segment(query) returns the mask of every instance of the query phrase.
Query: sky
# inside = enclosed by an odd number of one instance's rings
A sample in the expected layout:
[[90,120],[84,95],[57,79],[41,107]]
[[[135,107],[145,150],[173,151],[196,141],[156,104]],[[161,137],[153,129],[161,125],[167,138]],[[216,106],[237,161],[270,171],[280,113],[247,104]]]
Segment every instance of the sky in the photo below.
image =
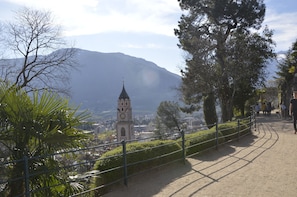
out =
[[[153,62],[169,71],[180,75],[180,69],[184,67],[184,52],[177,47],[178,40],[174,33],[174,29],[178,27],[178,22],[182,13],[177,0],[49,0],[0,0],[0,21],[9,21],[13,16],[15,11],[25,6],[31,8],[50,11],[56,23],[62,26],[65,38],[77,48],[107,53],[114,52],[120,52],[132,56],[138,57]],[[264,0],[266,7],[266,14],[263,26],[267,25],[269,29],[274,31],[273,39],[276,43],[275,52],[288,50],[297,39],[297,0]]]

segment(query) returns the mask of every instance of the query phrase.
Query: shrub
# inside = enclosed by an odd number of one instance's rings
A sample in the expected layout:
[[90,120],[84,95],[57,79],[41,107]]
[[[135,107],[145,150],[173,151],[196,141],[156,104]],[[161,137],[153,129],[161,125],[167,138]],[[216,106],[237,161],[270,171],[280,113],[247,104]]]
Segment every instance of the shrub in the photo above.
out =
[[[238,136],[238,125],[237,121],[231,121],[233,122],[229,122],[222,124],[221,123],[218,127],[218,130],[221,132],[225,139],[225,141],[229,141],[237,138]],[[239,127],[240,135],[243,135],[250,132],[249,125],[248,127],[249,120],[243,120],[245,121],[241,121]]]
[[226,142],[227,141],[228,141],[233,139],[237,137],[237,135],[236,135],[238,131],[237,128],[238,130],[237,126],[237,122],[235,121],[231,121],[233,122],[227,122],[223,124],[219,124],[218,127],[218,129],[224,137]]
[[[180,145],[175,141],[171,140],[167,140],[161,141],[162,140],[153,141],[142,143],[137,142],[131,143],[126,145],[127,174],[129,176],[141,171],[155,167],[165,163],[173,161],[182,158],[181,149]],[[123,178],[123,161],[122,146],[114,149],[102,155],[100,159],[95,164],[94,170],[98,170],[103,173],[95,179],[94,187],[97,187],[101,185],[105,185],[114,182]],[[95,195],[99,195],[98,191]],[[101,192],[104,192],[102,188]],[[108,171],[104,173],[107,169]]]
[[250,120],[246,119],[240,122],[240,136],[247,134],[251,132],[250,127],[250,125],[253,123],[250,123]]
[[[215,127],[210,129],[186,135],[185,137],[186,155],[191,155],[213,147],[216,145],[215,131]],[[220,143],[221,143],[225,140],[222,138],[221,139],[222,135],[221,132],[218,132],[219,142]]]
[[[145,170],[153,168],[176,160],[182,159],[181,137],[177,140],[159,140],[141,143],[139,142],[130,143],[126,145],[127,176],[130,176]],[[123,154],[122,145],[102,155],[95,165],[94,170],[99,170],[101,173],[99,177],[95,178],[95,182],[93,187],[104,185],[104,189],[95,192],[95,196],[100,195],[104,193],[107,185],[123,179]],[[187,156],[195,154],[214,147],[216,146],[216,128],[215,126],[210,129],[185,135],[185,140],[186,154]],[[233,122],[229,122],[218,125],[218,145],[238,137],[238,128],[237,121]],[[249,120],[240,121],[240,135],[250,132],[249,125]]]

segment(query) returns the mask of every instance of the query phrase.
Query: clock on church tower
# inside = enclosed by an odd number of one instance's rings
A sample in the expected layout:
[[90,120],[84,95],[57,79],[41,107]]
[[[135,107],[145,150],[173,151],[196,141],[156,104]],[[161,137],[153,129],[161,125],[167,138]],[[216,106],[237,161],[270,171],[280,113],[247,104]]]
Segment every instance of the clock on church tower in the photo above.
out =
[[117,122],[116,126],[117,136],[117,141],[119,142],[123,140],[132,140],[135,138],[134,135],[133,124],[132,115],[132,111],[131,102],[129,97],[125,89],[124,84],[122,90],[122,91],[118,99],[117,114]]

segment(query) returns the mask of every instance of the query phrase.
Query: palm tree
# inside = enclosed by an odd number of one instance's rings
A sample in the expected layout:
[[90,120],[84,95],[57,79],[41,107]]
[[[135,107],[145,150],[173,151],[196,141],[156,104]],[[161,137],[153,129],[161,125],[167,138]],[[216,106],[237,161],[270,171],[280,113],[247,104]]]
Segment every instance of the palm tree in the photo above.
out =
[[[68,105],[68,101],[55,94],[48,92],[44,92],[40,94],[36,92],[29,96],[24,90],[14,87],[10,87],[4,84],[0,84],[0,146],[5,147],[6,159],[10,159],[16,161],[10,168],[9,173],[9,177],[11,180],[7,186],[5,195],[10,196],[23,196],[25,191],[25,186],[30,186],[31,191],[37,191],[36,196],[61,196],[61,194],[67,195],[65,191],[70,191],[70,185],[62,177],[60,171],[54,170],[59,168],[58,162],[54,158],[53,154],[59,151],[71,148],[75,148],[79,147],[84,136],[82,132],[76,128],[88,115],[84,112],[77,115],[77,109],[73,109]],[[34,172],[35,176],[30,177],[30,183],[26,182],[22,179],[17,179],[25,176],[25,161],[27,161],[27,169],[32,173]],[[56,189],[51,185],[57,185]],[[42,155],[48,155],[43,158]],[[39,188],[47,188],[41,190]]]

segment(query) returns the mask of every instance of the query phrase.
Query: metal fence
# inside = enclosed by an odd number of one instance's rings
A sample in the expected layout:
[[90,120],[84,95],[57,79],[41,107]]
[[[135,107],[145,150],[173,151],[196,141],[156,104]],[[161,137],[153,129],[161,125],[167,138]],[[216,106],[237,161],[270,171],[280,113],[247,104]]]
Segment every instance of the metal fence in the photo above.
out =
[[[153,159],[161,159],[158,157],[147,160],[145,159],[136,163],[127,162],[127,154],[133,154],[133,152],[126,153],[126,144],[134,141],[123,141],[114,143],[102,144],[97,146],[84,148],[85,149],[64,150],[51,155],[44,155],[37,157],[25,157],[20,160],[10,160],[4,161],[3,157],[0,163],[0,196],[8,196],[8,186],[15,185],[15,189],[14,196],[24,196],[28,197],[33,196],[52,196],[52,193],[47,191],[57,190],[57,196],[94,196],[96,192],[116,183],[123,183],[128,186],[129,177],[145,172],[141,169],[136,173],[132,174],[128,174],[127,167],[144,162],[149,162]],[[249,134],[252,129],[256,127],[256,120],[254,115],[244,119],[237,120],[236,127],[237,131],[223,136],[219,136],[219,132],[224,132],[224,129],[219,130],[219,124],[215,124],[215,131],[212,138],[207,141],[203,141],[196,144],[186,146],[186,142],[193,139],[187,138],[188,132],[180,131],[177,139],[182,148],[178,151],[163,155],[160,157],[166,157],[170,154],[180,153],[180,158],[161,165],[168,165],[168,163],[174,162],[181,160],[185,161],[187,157],[191,157],[202,152],[203,150],[187,155],[187,151],[195,146],[202,145],[211,141],[213,145],[207,148],[216,149],[222,144],[230,142],[232,140],[238,140],[245,135]],[[100,156],[105,152],[119,146],[122,147],[121,157],[124,159],[120,166],[115,166],[103,171],[94,170],[94,164],[101,159]],[[104,175],[102,174],[121,169],[123,177],[108,184],[94,185],[94,178]],[[44,164],[42,169],[32,167],[32,163],[36,163],[45,161],[51,160],[58,161],[58,165],[47,167]],[[23,176],[15,177],[11,172],[11,168],[16,165],[22,166],[23,170]],[[141,141],[149,141],[159,139],[161,136],[155,136],[145,139],[141,139]],[[65,189],[65,185],[69,186],[68,193],[58,193],[61,188]],[[54,175],[58,177],[60,181],[53,182],[47,181]],[[241,125],[245,125],[245,129],[241,129]],[[45,181],[41,185],[40,180]],[[137,150],[141,152],[146,150]],[[229,140],[221,140],[223,138]]]

